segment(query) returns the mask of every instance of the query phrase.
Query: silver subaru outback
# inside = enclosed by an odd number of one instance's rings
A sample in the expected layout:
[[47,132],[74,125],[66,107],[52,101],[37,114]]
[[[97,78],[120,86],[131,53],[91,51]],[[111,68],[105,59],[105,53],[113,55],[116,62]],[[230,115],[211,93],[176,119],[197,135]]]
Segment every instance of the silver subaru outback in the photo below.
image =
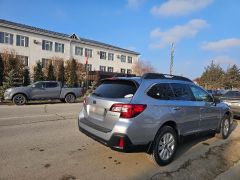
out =
[[134,151],[145,148],[147,153],[151,155],[158,165],[165,165],[169,163],[173,160],[177,147],[184,136],[195,134],[202,132],[208,132],[219,133],[224,139],[229,136],[232,122],[232,115],[229,106],[212,97],[209,93],[185,77],[153,73],[148,73],[140,77],[122,77],[106,79],[102,80],[100,84],[93,93],[84,100],[83,106],[78,119],[79,130],[90,137],[113,149],[125,152]]

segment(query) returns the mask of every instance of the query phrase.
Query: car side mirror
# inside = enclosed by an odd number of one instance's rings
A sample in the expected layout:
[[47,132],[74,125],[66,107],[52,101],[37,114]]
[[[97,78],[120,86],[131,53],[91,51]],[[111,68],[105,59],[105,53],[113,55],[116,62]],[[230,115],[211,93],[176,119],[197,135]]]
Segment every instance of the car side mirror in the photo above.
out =
[[35,88],[37,86],[34,84],[33,83],[32,88]]

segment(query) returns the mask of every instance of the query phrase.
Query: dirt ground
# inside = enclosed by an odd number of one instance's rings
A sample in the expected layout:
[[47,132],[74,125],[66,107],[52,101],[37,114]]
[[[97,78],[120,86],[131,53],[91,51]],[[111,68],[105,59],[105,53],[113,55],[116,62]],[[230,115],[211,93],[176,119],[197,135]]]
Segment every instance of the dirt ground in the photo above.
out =
[[[22,180],[31,179],[48,179],[52,180],[57,179],[63,180],[78,179],[152,179],[214,179],[218,177],[226,177],[221,175],[227,172],[240,162],[240,120],[235,120],[232,132],[228,140],[223,140],[215,136],[201,136],[188,138],[178,149],[175,160],[167,166],[159,167],[152,162],[145,153],[122,153],[114,151],[98,143],[79,132],[77,125],[77,117],[82,105],[81,103],[67,104],[56,103],[54,104],[33,104],[19,107],[3,105],[0,106],[0,180],[7,180],[18,179]],[[240,173],[235,176],[236,179],[240,179]]]

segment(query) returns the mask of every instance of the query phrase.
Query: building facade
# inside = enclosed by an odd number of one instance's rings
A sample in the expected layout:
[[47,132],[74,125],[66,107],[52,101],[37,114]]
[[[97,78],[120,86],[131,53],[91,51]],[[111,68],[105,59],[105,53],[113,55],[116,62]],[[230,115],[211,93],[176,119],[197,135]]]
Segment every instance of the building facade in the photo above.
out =
[[14,51],[17,55],[23,59],[25,65],[30,67],[30,69],[35,65],[37,61],[42,62],[43,67],[46,67],[51,59],[61,59],[66,60],[74,58],[80,63],[85,64],[88,60],[88,70],[93,71],[116,72],[125,74],[129,73],[130,75],[132,72],[133,63],[137,62],[140,54],[136,52],[96,41],[91,40],[79,37],[75,34],[70,35],[51,31],[34,27],[5,20],[0,19],[0,53],[6,51]]

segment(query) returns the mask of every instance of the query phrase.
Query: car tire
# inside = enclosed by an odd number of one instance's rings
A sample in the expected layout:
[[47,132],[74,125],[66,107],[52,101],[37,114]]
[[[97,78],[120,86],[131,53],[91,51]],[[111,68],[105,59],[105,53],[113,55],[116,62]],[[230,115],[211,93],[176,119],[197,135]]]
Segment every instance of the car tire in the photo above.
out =
[[65,98],[65,102],[68,103],[74,103],[76,99],[75,95],[71,93],[70,93],[66,95]]
[[[169,164],[174,158],[177,148],[177,135],[175,131],[172,127],[168,126],[163,126],[165,127],[162,127],[156,136],[154,141],[153,144],[152,155],[151,153],[152,158],[158,165],[163,166]],[[162,149],[159,149],[160,148]]]
[[221,123],[220,131],[220,135],[222,139],[227,139],[230,134],[231,129],[230,118],[228,115],[225,115]]
[[25,95],[21,94],[18,94],[14,95],[14,96],[12,100],[15,105],[22,105],[26,104],[27,100]]

